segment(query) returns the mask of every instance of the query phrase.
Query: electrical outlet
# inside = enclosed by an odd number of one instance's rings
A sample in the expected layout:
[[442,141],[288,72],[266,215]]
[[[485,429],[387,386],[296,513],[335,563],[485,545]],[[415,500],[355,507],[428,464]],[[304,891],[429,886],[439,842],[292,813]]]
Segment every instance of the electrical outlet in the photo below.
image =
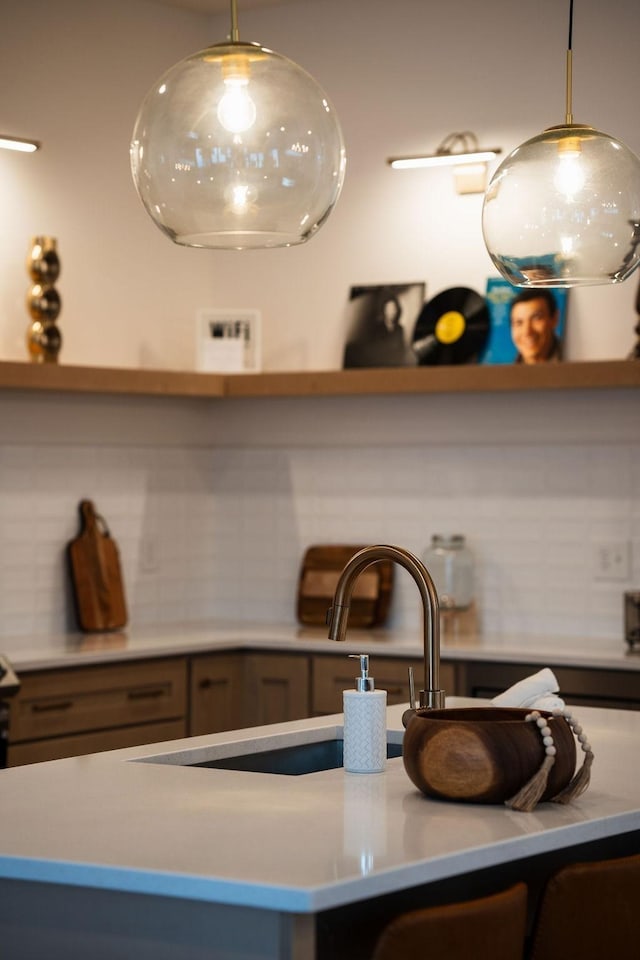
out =
[[601,541],[593,544],[592,562],[593,566],[593,576],[594,580],[611,581],[624,581],[629,579],[630,573],[630,541]]

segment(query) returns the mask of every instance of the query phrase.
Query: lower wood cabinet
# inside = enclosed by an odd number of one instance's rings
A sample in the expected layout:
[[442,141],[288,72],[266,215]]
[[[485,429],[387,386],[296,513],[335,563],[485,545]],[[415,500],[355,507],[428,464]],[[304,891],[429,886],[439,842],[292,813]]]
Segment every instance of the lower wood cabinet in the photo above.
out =
[[190,736],[299,719],[309,717],[309,682],[310,672],[309,659],[306,655],[244,652],[227,654],[215,654],[193,657],[191,661],[190,704]]
[[[353,689],[359,672],[357,660],[350,659],[345,656],[316,656],[313,660],[312,707],[314,715],[332,714],[343,711],[343,691]],[[387,690],[387,705],[409,702],[409,685],[408,668],[413,666],[416,699],[424,685],[424,661],[401,658],[372,657],[370,672],[374,679],[376,688]],[[442,662],[440,668],[440,686],[451,696],[455,691],[455,673],[453,664]]]
[[9,750],[9,765],[14,766],[88,754],[183,738],[187,735],[185,718],[179,720],[134,726],[128,726],[78,735],[11,744]]
[[[619,709],[640,709],[640,671],[609,670],[597,668],[552,666],[553,673],[558,681],[561,697],[569,704],[578,706],[609,707]],[[459,694],[464,696],[492,698],[517,682],[541,669],[540,664],[483,662],[475,661],[458,661]]]
[[28,672],[22,675],[20,692],[11,700],[10,713],[8,763],[12,765],[73,755],[171,738],[186,736],[187,686],[187,659],[180,657],[98,666]]
[[190,664],[190,684],[189,735],[193,736],[239,728],[245,726],[243,705],[244,691],[244,653],[222,653],[192,657]]
[[[8,760],[10,766],[136,745],[343,712],[342,691],[353,688],[359,664],[345,655],[239,650],[180,657],[155,658],[114,664],[25,672],[21,678],[21,690],[11,701]],[[569,704],[640,709],[640,671],[553,667],[563,697]],[[538,664],[444,660],[440,667],[440,685],[447,695],[492,697],[540,668]],[[413,666],[416,696],[424,685],[423,659],[377,656],[373,653],[370,668],[378,689],[386,689],[388,705],[409,702],[408,666]]]
[[246,653],[245,658],[245,699],[244,703],[245,717],[248,726],[261,725],[306,718],[310,715],[310,661],[307,655],[269,654]]

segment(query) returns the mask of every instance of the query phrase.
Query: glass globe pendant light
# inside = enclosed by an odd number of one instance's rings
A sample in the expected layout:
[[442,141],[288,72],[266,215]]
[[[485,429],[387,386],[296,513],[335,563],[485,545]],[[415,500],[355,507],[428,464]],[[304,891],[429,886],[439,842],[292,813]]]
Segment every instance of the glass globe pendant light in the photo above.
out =
[[525,287],[572,286],[621,282],[631,274],[640,262],[640,160],[624,143],[591,127],[573,122],[571,98],[573,0],[570,1],[566,80],[566,123],[547,129],[515,149],[497,169],[486,191],[483,208],[482,225],[486,247],[499,272],[512,284]]
[[345,173],[345,149],[339,121],[326,94],[308,73],[290,60],[255,43],[240,42],[238,35],[236,0],[231,0],[231,31],[229,40],[199,51],[176,64],[155,83],[142,104],[135,124],[130,151],[132,175],[139,197],[155,224],[178,245],[224,249],[279,247],[302,243],[312,237],[326,220],[340,195]]

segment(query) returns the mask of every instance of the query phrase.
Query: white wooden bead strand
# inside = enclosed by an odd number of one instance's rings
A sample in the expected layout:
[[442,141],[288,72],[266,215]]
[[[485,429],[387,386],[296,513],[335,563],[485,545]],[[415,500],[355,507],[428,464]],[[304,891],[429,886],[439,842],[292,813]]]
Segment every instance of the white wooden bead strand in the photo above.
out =
[[[541,716],[540,711],[534,710],[525,716],[525,721],[535,723],[542,740],[545,752],[545,756],[541,767],[517,794],[505,803],[511,809],[529,812],[534,809],[547,787],[549,773],[555,762],[557,752],[551,727],[547,719]],[[563,708],[557,708],[552,711],[552,717],[564,718],[578,741],[585,756],[583,764],[565,788],[551,799],[552,802],[565,804],[579,796],[587,789],[590,781],[590,769],[594,759],[594,754],[581,726],[573,717],[570,710]]]

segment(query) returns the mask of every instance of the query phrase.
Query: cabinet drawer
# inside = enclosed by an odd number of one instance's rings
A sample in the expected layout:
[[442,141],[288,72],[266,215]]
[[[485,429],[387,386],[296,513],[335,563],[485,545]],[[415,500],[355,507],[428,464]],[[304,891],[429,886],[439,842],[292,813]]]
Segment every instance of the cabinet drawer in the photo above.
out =
[[107,750],[112,750],[186,737],[186,721],[182,719],[113,729],[86,734],[35,741],[10,745],[8,753],[8,762],[10,767],[31,763],[84,755]]
[[10,703],[9,743],[89,732],[103,729],[184,717],[186,709],[186,658],[175,658],[116,665],[30,673],[23,676],[20,692]]
[[[313,689],[312,702],[314,714],[329,714],[343,712],[342,694],[344,690],[354,689],[354,680],[358,673],[358,662],[343,656],[315,656],[313,664]],[[388,658],[378,656],[372,658],[371,673],[375,681],[376,688],[386,690],[388,705],[409,702],[408,667],[412,666],[414,671],[416,699],[423,684],[424,660]],[[449,663],[441,663],[440,684],[450,696],[455,690],[454,665]]]

